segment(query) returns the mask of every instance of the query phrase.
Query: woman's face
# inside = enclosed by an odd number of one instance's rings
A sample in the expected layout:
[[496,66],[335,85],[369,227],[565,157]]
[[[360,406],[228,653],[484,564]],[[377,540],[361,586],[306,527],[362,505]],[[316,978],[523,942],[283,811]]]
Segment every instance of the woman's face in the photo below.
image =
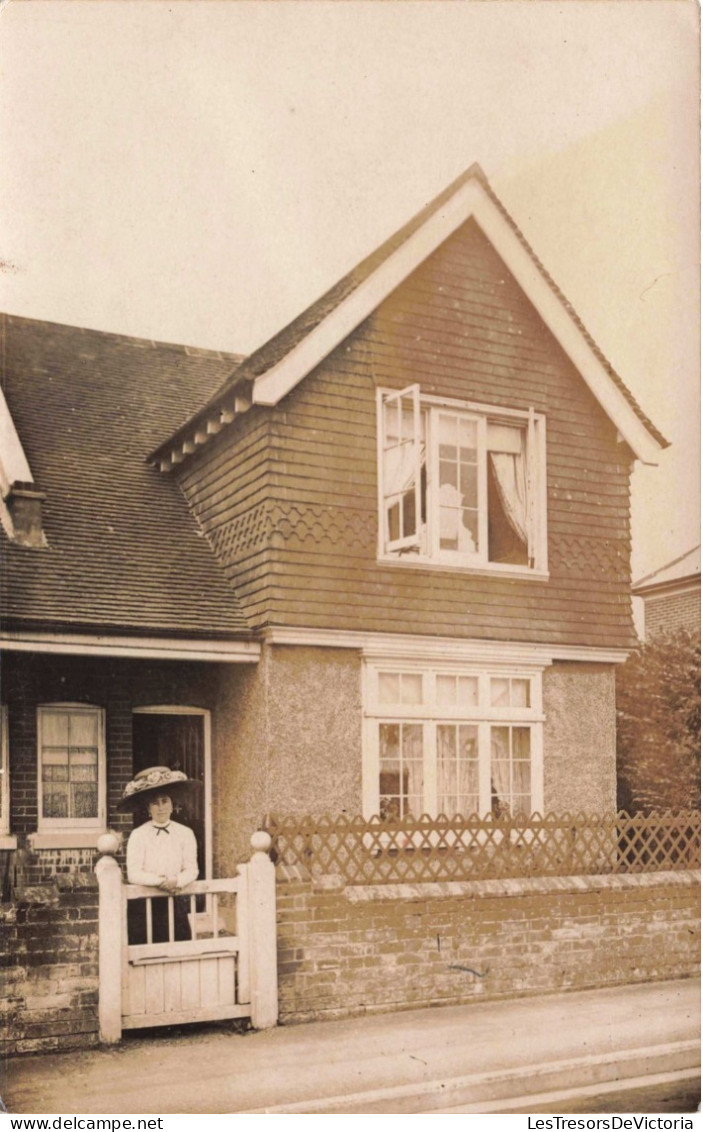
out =
[[159,825],[164,825],[169,822],[173,809],[172,801],[168,794],[159,794],[152,799],[148,805],[149,816],[152,822]]

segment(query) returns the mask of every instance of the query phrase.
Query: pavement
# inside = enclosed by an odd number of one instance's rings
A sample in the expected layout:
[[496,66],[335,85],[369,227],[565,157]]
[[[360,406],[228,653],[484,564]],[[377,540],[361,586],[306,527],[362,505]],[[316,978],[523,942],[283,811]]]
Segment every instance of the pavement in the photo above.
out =
[[362,1016],[245,1033],[223,1024],[126,1036],[121,1045],[84,1051],[7,1060],[3,1096],[8,1111],[20,1114],[107,1114],[424,1113],[491,1113],[540,1112],[556,1104],[560,1112],[583,1111],[590,1095],[691,1081],[700,1078],[700,983],[690,979]]

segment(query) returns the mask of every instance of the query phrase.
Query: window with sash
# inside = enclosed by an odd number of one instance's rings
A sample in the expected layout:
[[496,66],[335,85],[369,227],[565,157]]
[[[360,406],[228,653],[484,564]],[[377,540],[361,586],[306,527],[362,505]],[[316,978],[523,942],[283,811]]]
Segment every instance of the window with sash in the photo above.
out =
[[493,665],[485,672],[476,667],[367,662],[365,673],[365,713],[364,808],[368,816],[377,813],[387,817],[489,814],[499,817],[542,810],[542,744],[541,669],[504,669]]
[[38,752],[38,831],[77,831],[103,828],[105,824],[105,739],[104,711],[99,707],[71,704],[47,704],[37,708]]
[[508,571],[546,572],[545,418],[534,412],[489,408],[421,396],[418,384],[397,392],[379,391],[379,477],[380,553],[383,558]]

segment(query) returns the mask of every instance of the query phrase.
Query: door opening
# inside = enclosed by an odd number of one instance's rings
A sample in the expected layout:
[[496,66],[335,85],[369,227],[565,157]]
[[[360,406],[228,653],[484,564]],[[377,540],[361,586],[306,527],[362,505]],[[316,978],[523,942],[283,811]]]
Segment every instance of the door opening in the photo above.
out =
[[[209,713],[201,709],[172,706],[135,708],[132,719],[133,775],[150,766],[162,765],[181,772],[203,784],[202,790],[192,794],[186,803],[174,810],[174,819],[192,828],[197,840],[199,873],[200,878],[210,878],[212,874],[212,859],[210,805],[210,766]],[[135,826],[146,820],[143,815],[135,815]]]

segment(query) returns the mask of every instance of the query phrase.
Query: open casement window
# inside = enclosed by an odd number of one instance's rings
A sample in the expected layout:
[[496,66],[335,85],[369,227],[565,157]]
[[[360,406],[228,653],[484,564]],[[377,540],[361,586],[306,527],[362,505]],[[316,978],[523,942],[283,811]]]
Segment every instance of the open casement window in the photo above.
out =
[[37,708],[39,831],[78,831],[105,828],[105,730],[103,709],[97,707],[73,704],[47,704]]
[[425,463],[424,419],[420,410],[419,386],[415,385],[399,392],[385,395],[382,402],[381,420],[382,512],[384,547],[391,552],[421,551],[423,542],[424,508],[425,488],[423,483]]
[[382,817],[480,815],[506,816],[541,811],[543,802],[542,759],[541,669],[505,669],[492,665],[487,672],[473,666],[448,667],[437,665],[367,662],[364,677],[364,808],[367,816],[379,813]]
[[381,518],[381,555],[390,558],[452,564],[464,567],[545,572],[546,563],[545,421],[533,411],[504,410],[421,397],[417,384],[397,393],[380,392],[379,471]]

